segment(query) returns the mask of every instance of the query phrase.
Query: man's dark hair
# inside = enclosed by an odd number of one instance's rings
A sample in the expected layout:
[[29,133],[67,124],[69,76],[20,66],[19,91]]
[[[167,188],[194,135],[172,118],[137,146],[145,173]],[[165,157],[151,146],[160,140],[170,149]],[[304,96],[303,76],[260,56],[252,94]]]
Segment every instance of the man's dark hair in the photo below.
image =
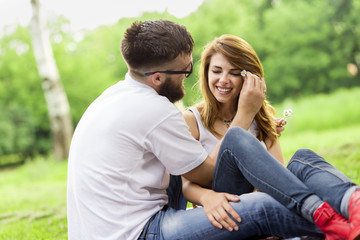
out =
[[165,63],[174,59],[182,53],[191,54],[194,46],[194,42],[192,37],[185,27],[169,20],[157,20],[155,21],[136,21],[126,30],[124,37],[121,43],[121,52],[125,60],[131,68],[147,67],[159,65]]

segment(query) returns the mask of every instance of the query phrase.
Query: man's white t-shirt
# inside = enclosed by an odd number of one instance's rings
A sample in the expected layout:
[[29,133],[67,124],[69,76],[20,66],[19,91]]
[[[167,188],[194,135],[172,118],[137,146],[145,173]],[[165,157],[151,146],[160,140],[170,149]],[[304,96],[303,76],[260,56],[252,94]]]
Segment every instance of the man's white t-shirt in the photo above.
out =
[[104,239],[137,239],[147,221],[167,204],[167,199],[166,189],[169,183],[169,173],[176,175],[181,175],[193,169],[202,163],[207,158],[207,152],[191,135],[180,111],[165,97],[161,96],[152,88],[133,79],[127,74],[124,81],[119,82],[108,89],[90,105],[79,122],[73,137],[69,155],[67,204],[68,212],[68,231],[69,239],[77,240]]

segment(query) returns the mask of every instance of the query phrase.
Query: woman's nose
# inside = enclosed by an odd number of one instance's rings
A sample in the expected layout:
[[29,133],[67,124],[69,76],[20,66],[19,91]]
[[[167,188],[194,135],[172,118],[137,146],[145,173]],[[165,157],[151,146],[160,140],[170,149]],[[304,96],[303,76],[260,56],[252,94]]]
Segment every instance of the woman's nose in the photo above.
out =
[[221,84],[225,84],[228,83],[228,79],[227,74],[222,74],[220,77],[219,81]]

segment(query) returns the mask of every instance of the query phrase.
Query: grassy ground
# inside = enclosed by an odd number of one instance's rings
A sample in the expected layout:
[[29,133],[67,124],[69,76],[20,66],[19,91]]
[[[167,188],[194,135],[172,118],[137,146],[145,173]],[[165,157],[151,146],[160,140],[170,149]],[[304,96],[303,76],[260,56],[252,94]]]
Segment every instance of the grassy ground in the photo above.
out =
[[[0,240],[54,239],[58,240],[67,239],[66,214],[66,184],[67,162],[56,162],[52,159],[43,159],[39,158],[20,167],[0,171]],[[348,91],[340,91],[330,96],[321,95],[297,102],[286,102],[280,106],[276,106],[277,109],[286,109],[290,107],[294,110],[293,118],[288,120],[288,124],[280,139],[285,158],[287,161],[298,148],[308,148],[313,149],[342,171],[360,185],[360,110],[357,105],[357,99],[360,94],[360,88]]]
[[67,167],[66,162],[56,162],[53,160],[38,159],[15,169],[1,170],[0,175],[0,239],[9,239],[23,240],[32,239],[36,240],[45,239],[67,239],[66,204],[66,171]]

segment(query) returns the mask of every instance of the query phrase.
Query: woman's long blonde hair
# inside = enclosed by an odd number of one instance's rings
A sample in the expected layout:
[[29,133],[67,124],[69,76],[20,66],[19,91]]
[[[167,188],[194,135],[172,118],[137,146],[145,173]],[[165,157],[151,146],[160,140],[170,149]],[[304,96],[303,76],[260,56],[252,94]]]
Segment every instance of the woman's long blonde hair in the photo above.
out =
[[[210,90],[208,83],[208,74],[211,57],[217,53],[221,53],[234,67],[248,71],[261,77],[264,77],[263,67],[254,49],[244,40],[233,35],[222,35],[206,45],[201,57],[200,74],[200,86],[204,100],[196,106],[199,109],[202,120],[206,128],[215,135],[219,135],[214,128],[214,124],[219,114],[220,104],[213,95]],[[275,142],[278,136],[276,129],[276,125],[274,120],[275,110],[269,103],[267,100],[264,100],[260,109],[255,118],[259,131],[257,138],[261,141],[268,139],[271,141],[271,145]]]

